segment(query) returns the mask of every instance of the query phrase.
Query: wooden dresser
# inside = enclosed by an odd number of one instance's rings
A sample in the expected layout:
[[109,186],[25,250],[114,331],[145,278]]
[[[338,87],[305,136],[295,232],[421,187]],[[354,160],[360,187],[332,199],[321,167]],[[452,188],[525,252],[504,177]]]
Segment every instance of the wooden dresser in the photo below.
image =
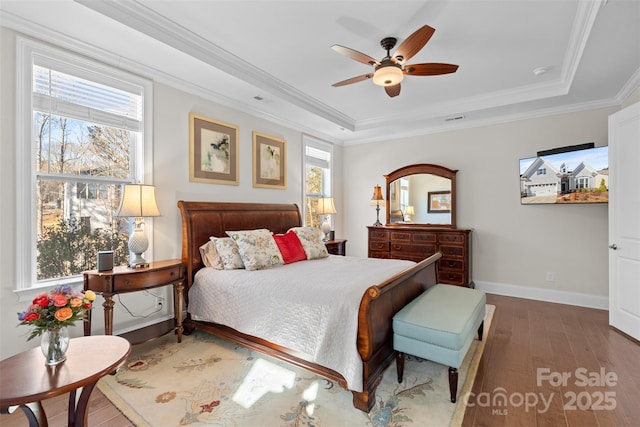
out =
[[438,277],[440,283],[472,287],[471,264],[471,230],[467,229],[393,225],[386,226],[368,226],[368,256],[374,258],[388,258],[412,260],[418,262],[439,251],[443,253],[443,257],[438,261]]

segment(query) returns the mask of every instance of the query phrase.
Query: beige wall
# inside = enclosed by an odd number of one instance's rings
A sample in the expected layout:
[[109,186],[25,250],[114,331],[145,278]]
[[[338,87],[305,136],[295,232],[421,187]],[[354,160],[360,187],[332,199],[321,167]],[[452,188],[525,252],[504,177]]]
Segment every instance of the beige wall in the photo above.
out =
[[[588,295],[606,298],[608,290],[607,205],[560,206],[556,205],[522,206],[519,199],[519,159],[533,156],[540,150],[594,141],[597,146],[607,145],[607,119],[617,108],[609,108],[508,123],[364,145],[347,146],[344,150],[344,163],[350,167],[345,172],[350,178],[344,194],[346,211],[344,221],[349,241],[349,254],[367,256],[367,240],[366,227],[375,221],[375,209],[369,205],[373,185],[384,185],[383,175],[405,165],[417,163],[433,163],[459,170],[457,177],[457,223],[460,228],[473,228],[472,245],[473,279],[480,288],[522,291],[522,295],[533,293],[559,294],[563,292]],[[546,282],[546,272],[554,272],[555,283]]]

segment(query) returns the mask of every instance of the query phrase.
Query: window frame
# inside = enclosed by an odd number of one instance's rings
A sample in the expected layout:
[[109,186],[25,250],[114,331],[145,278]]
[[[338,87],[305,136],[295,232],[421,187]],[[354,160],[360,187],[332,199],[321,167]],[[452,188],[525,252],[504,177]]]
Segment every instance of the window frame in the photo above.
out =
[[[32,95],[33,65],[36,57],[48,59],[54,62],[66,64],[86,71],[87,75],[107,76],[108,80],[121,82],[122,86],[113,85],[120,88],[137,88],[142,96],[142,122],[140,143],[136,145],[131,153],[132,182],[153,183],[152,137],[153,127],[153,90],[152,81],[117,68],[102,63],[97,60],[54,46],[19,36],[16,39],[16,145],[16,197],[15,201],[16,217],[16,280],[15,291],[19,297],[19,301],[28,301],[38,294],[61,284],[82,285],[82,275],[72,276],[44,281],[38,281],[36,271],[36,244],[35,227],[36,215],[35,196],[37,183],[35,163],[34,132],[32,122],[35,103]],[[144,223],[150,243],[148,255],[153,258],[153,221],[149,217]],[[94,79],[98,82],[104,84],[104,80]]]
[[[306,134],[303,134],[302,139],[302,176],[304,177],[304,181],[302,185],[302,214],[303,225],[307,226],[310,225],[306,223],[307,213],[306,199],[309,197],[321,198],[322,197],[333,197],[334,153],[334,148],[333,144],[317,139]],[[307,159],[307,147],[309,147],[329,153],[329,164],[327,176],[323,176],[323,194],[317,195],[317,196],[306,193],[306,173],[308,164]],[[332,227],[334,226],[333,215],[329,215],[329,221]]]

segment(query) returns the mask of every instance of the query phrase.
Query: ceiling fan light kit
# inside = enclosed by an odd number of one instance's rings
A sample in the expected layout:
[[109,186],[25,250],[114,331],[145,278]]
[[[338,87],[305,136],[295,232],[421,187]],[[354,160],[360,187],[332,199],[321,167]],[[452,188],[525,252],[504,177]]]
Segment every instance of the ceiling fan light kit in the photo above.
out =
[[400,65],[394,64],[390,64],[388,65],[382,65],[377,68],[373,76],[373,81],[375,85],[382,86],[392,86],[397,84],[401,82],[404,75]]
[[403,64],[421,50],[430,39],[436,30],[425,24],[404,40],[392,56],[389,51],[395,46],[397,39],[393,37],[387,37],[381,40],[380,44],[387,52],[386,57],[379,61],[365,54],[350,48],[338,45],[331,46],[334,51],[366,65],[374,67],[374,72],[354,77],[333,84],[332,87],[339,87],[363,81],[371,78],[374,84],[384,87],[388,97],[394,97],[400,94],[401,87],[400,83],[405,75],[424,76],[455,73],[459,65],[438,63],[426,63],[406,65]]

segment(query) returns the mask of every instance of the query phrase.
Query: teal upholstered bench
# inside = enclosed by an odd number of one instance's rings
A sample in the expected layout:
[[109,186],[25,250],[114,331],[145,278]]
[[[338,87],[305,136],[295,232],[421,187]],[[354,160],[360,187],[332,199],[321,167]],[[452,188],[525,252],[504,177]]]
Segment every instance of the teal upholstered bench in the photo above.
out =
[[396,357],[398,381],[402,382],[404,367],[404,353],[412,355],[449,366],[449,383],[452,402],[456,403],[458,375],[459,368],[473,340],[477,329],[478,339],[482,340],[486,298],[484,291],[450,285],[438,284],[430,288],[408,304],[393,317],[393,348],[398,352]]

